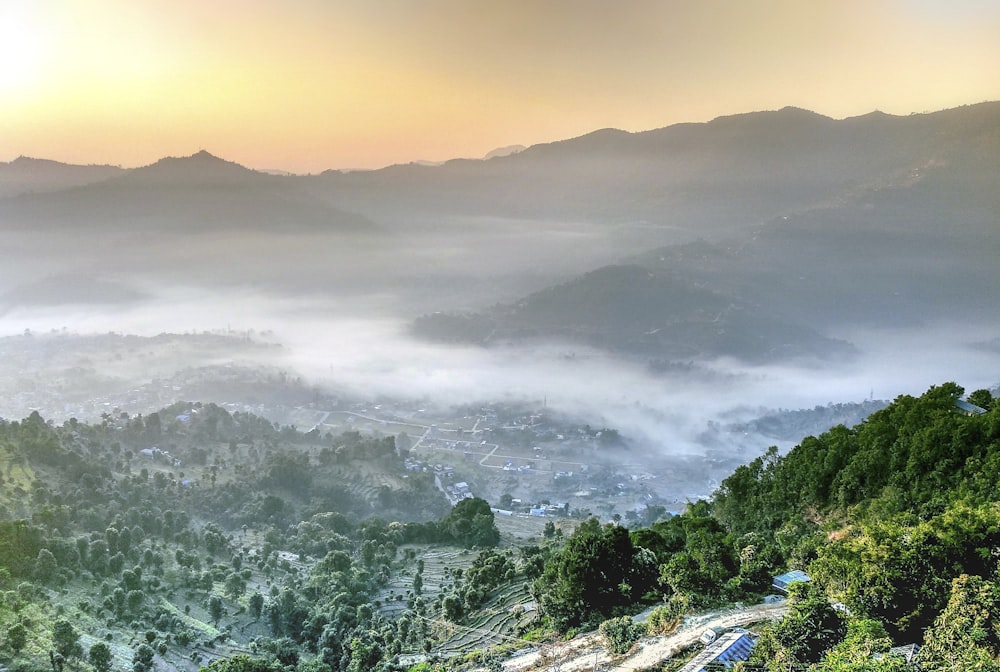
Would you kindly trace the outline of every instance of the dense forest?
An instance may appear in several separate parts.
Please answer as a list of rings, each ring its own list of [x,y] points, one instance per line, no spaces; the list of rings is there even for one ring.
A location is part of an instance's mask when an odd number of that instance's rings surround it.
[[[754,626],[761,637],[744,669],[899,670],[911,663],[888,653],[893,646],[918,643],[921,669],[1000,669],[1000,406],[985,389],[968,395],[970,412],[961,387],[948,382],[917,397],[901,396],[854,427],[838,426],[801,442],[783,456],[775,448],[731,474],[709,501],[691,502],[682,514],[630,529],[619,522],[551,520],[526,544],[501,536],[489,503],[473,497],[450,506],[428,473],[407,471],[393,438],[306,433],[209,404],[180,403],[145,417],[106,413],[101,423],[48,423],[36,413],[21,421],[0,421],[0,660],[10,671],[211,670],[215,672],[499,669],[510,648],[598,628],[610,652],[625,653],[641,636],[669,633],[688,615],[724,605],[755,604],[772,592],[772,576],[789,569],[805,570],[812,581],[792,585],[783,619]],[[624,616],[650,609],[641,625]],[[499,639],[482,634],[491,628],[505,631]]]

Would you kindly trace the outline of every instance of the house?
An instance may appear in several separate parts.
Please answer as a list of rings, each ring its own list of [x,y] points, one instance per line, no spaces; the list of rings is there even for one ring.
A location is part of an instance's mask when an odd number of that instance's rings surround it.
[[[758,640],[757,634],[741,629],[737,629],[720,636],[677,672],[703,672],[707,669],[716,670],[722,666],[728,669],[738,662],[747,660]]]
[[[893,657],[898,657],[903,659],[906,664],[913,664],[916,656],[920,648],[918,644],[912,643],[910,644],[904,645],[891,648],[888,653],[888,656]]]
[[[800,570],[793,570],[784,574],[773,577],[772,587],[783,594],[788,594],[788,590],[791,584],[797,582],[809,582],[811,579],[806,573]]]
[[[979,406],[963,400],[957,399],[954,403],[959,412],[967,416],[981,415],[987,413],[986,409]]]

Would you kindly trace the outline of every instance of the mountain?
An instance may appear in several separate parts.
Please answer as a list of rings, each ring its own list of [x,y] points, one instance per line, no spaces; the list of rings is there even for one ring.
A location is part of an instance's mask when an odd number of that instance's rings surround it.
[[[929,170],[974,178],[973,187],[997,184],[1000,168],[1000,103],[985,103],[933,113],[898,117],[877,113],[841,120],[794,108],[721,117],[706,123],[686,123],[634,134],[607,128],[577,138],[532,146],[519,153],[486,161],[454,160],[437,167],[397,166],[375,171],[339,173],[330,171],[314,178],[313,189],[337,192],[342,206],[374,216],[398,217],[416,210],[440,215],[509,217],[597,222],[611,225],[642,222],[661,227],[675,226],[698,236],[729,235],[789,213],[838,202],[863,190],[909,184],[917,173]]]
[[[478,315],[437,313],[420,317],[413,326],[415,334],[430,339],[488,345],[506,341],[563,340],[655,359],[688,359],[727,356],[757,362],[803,356],[814,357],[849,356],[854,350],[849,344],[824,337],[812,329],[784,321],[759,306],[696,285],[669,273],[653,272],[636,264],[603,267],[562,284],[537,292],[513,304],[502,305]]]
[[[119,280],[81,273],[65,273],[48,276],[38,281],[21,284],[5,292],[0,293],[0,315],[16,307],[41,306],[63,306],[73,304],[81,304],[124,305],[138,302],[149,297],[144,293]]]
[[[485,160],[451,160],[439,166],[399,165],[373,171],[284,176],[258,172],[203,151],[102,177],[96,169],[81,169],[91,182],[44,193],[23,193],[0,200],[0,230],[34,234],[18,241],[24,259],[52,256],[50,267],[27,268],[27,280],[12,270],[6,289],[69,271],[132,270],[147,279],[152,260],[172,278],[216,280],[223,274],[248,282],[280,277],[298,290],[329,295],[341,291],[399,297],[408,321],[423,312],[441,311],[419,322],[418,332],[448,340],[483,342],[525,337],[561,337],[654,357],[732,355],[754,359],[842,350],[826,338],[860,325],[905,326],[946,319],[982,324],[996,317],[992,298],[999,290],[1000,103],[984,103],[905,118],[878,113],[840,120],[795,108],[735,115],[637,133],[606,129]],[[377,244],[363,248],[288,233],[355,233],[379,232]],[[623,281],[620,269],[584,275],[604,266],[644,268]],[[680,306],[650,300],[655,293],[684,301]],[[211,241],[181,238],[195,233],[220,234]],[[245,263],[221,266],[218,259],[237,259]],[[17,160],[20,176],[33,164]],[[65,168],[43,164],[54,175]],[[498,300],[505,308],[483,310]]]
[[[527,146],[521,145],[508,145],[510,146],[501,147],[494,149],[487,153],[483,158],[485,160],[513,155],[521,152],[525,150]]]
[[[0,162],[0,199],[19,194],[49,192],[96,183],[123,174],[124,170],[115,166],[101,165],[72,165],[50,160],[30,158],[22,156],[10,162]]]
[[[365,217],[342,210],[303,190],[294,178],[264,174],[200,151],[190,157],[164,158],[151,165],[128,171],[104,181],[48,194],[27,194],[0,201],[0,219],[6,228],[100,231],[113,230],[173,232],[266,230],[272,232],[313,230],[351,232],[373,231],[374,225]]]
[[[268,178],[267,174],[252,170],[241,165],[215,156],[204,150],[187,157],[165,157],[152,164],[132,170],[122,176],[122,181],[132,184],[151,184],[157,186],[169,184],[205,185],[241,185],[258,181],[262,182]]]
[[[524,334],[568,337],[620,350],[678,356],[724,354],[755,359],[774,353],[824,352],[830,344],[820,335],[860,325],[903,327],[948,320],[979,324],[995,319],[994,297],[1000,290],[1000,232],[996,217],[1000,202],[1000,104],[989,103],[924,115],[896,117],[879,113],[838,121],[796,108],[719,118],[706,124],[688,124],[637,134],[607,129],[570,140],[532,147],[517,155],[493,161],[496,198],[516,179],[525,204],[536,198],[537,217],[577,217],[601,222],[613,232],[640,229],[668,232],[675,242],[625,257],[621,262],[647,272],[651,281],[637,271],[627,283],[608,271],[581,276],[500,309],[473,314],[440,313],[420,319],[416,332],[437,339],[483,342]],[[683,296],[692,302],[685,312],[649,300],[651,285],[665,296]],[[485,167],[449,164],[446,168],[465,171],[467,192],[477,194],[473,174],[483,175]],[[727,338],[712,334],[698,316],[721,314]],[[487,206],[455,188],[457,208]],[[495,217],[516,201],[489,204]],[[622,322],[621,310],[648,321]],[[629,213],[646,224],[620,222]],[[719,313],[720,296],[734,309]],[[590,305],[578,299],[583,290],[593,298]],[[598,296],[614,304],[597,310]],[[747,337],[735,344],[734,333]]]

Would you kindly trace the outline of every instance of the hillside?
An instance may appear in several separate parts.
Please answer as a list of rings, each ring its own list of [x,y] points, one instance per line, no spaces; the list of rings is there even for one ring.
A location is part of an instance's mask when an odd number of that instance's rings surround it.
[[[679,226],[703,236],[732,233],[785,214],[833,202],[866,189],[904,183],[930,166],[977,189],[997,181],[997,144],[1000,140],[1000,103],[985,103],[933,113],[898,117],[877,113],[840,121],[795,108],[722,117],[703,124],[681,124],[634,134],[608,128],[572,139],[529,147],[520,153],[487,161],[453,160],[439,167],[395,166],[376,171],[344,173],[332,171],[314,179],[314,189],[336,191],[346,208],[385,215],[427,210],[436,214],[479,215],[596,221],[608,223],[644,221],[656,226]],[[976,181],[965,182],[965,173],[975,171]]]
[[[786,606],[737,608],[723,619],[707,614],[694,622],[755,624],[759,637],[750,662],[824,670],[900,670],[900,659],[872,656],[896,644],[919,643],[921,669],[989,669],[1000,661],[1000,604],[995,549],[1000,546],[1000,497],[991,478],[1000,450],[1000,406],[985,389],[967,397],[986,411],[967,414],[956,404],[964,391],[950,382],[917,397],[902,396],[852,429],[841,426],[804,440],[783,457],[774,451],[736,470],[709,502],[692,503],[683,514],[632,530],[592,518],[574,526],[546,524],[540,536],[508,547],[486,502],[468,498],[448,510],[433,484],[405,472],[391,439],[305,434],[211,405],[182,403],[145,417],[108,416],[99,424],[49,425],[37,414],[18,422],[0,421],[0,581],[4,587],[0,652],[9,669],[40,669],[49,663],[89,670],[211,669],[380,670],[468,670],[500,665],[511,649],[604,622],[599,635],[536,654],[561,658],[578,645],[616,665],[641,635],[670,633],[688,616],[735,602],[752,604],[771,591],[771,576],[789,566],[807,570],[813,581],[793,588]],[[634,661],[692,655],[690,623],[676,639],[647,640]],[[613,617],[639,611],[652,604],[647,623],[612,634]],[[517,670],[529,656],[505,665]]]
[[[202,151],[188,157],[162,159],[153,164],[114,175],[105,180],[49,193],[25,194],[0,201],[0,219],[5,230],[14,231],[21,229],[95,233],[120,230],[178,234],[205,233],[223,231],[234,233],[257,231],[283,232],[306,231],[371,232],[374,224],[362,216],[343,211],[307,193],[290,177],[260,173]]]
[[[21,194],[50,192],[97,183],[124,173],[124,169],[112,166],[100,166],[90,165],[86,166],[66,164],[51,160],[22,157],[9,162],[0,162],[0,199]]]
[[[431,314],[419,318],[413,325],[415,335],[445,342],[468,342],[486,345],[537,340],[563,340],[654,359],[690,359],[726,356],[757,362],[806,356],[823,358],[849,357],[853,350],[848,344],[824,337],[809,328],[785,322],[760,307],[688,282],[672,273],[650,271],[634,264],[604,267],[557,286],[533,294],[514,304],[497,306],[480,315]]]

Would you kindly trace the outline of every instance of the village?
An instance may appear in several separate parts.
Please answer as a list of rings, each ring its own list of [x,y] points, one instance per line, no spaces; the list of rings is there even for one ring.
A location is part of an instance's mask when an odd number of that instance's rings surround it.
[[[280,426],[333,435],[348,431],[393,438],[413,470],[433,471],[440,489],[452,503],[469,496],[483,497],[500,512],[527,515],[597,517],[636,523],[683,510],[685,502],[708,496],[735,457],[718,455],[707,447],[702,454],[672,454],[668,446],[635,446],[623,428],[591,427],[579,418],[560,414],[542,399],[531,402],[495,402],[445,408],[429,400],[365,399],[321,390],[281,370],[248,359],[275,346],[231,334],[162,335],[151,339],[113,334],[83,337],[56,332],[0,338],[7,387],[0,418],[19,419],[37,411],[49,422],[117,420],[121,416],[149,415],[177,402],[212,399],[229,412],[252,413]]]

